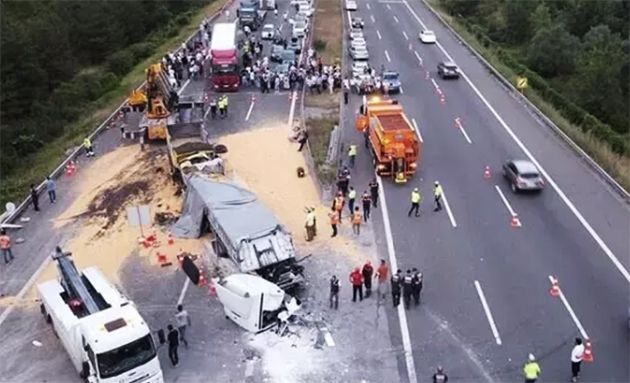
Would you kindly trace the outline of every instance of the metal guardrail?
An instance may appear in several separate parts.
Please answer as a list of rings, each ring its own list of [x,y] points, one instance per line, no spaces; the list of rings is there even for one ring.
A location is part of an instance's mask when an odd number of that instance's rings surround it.
[[[628,203],[630,203],[630,194],[611,176],[600,166],[560,128],[532,103],[528,98],[523,95],[497,70],[478,52],[456,32],[440,14],[429,4],[427,0],[421,0],[431,12],[470,52],[474,54],[479,61],[507,88],[517,96],[519,101],[534,114],[537,119],[553,130],[561,138],[594,170]]]
[[[128,103],[128,99],[125,99],[104,122],[97,127],[88,137],[92,141],[103,131],[105,127],[109,125],[112,121]],[[77,157],[83,150],[83,146],[81,145],[70,154],[57,168],[53,170],[49,176],[53,180],[63,173],[67,165]],[[2,216],[1,223],[11,223],[22,213],[31,202],[31,197],[30,194],[16,208],[12,214],[8,214],[5,212]],[[212,22],[222,14],[224,10],[232,5],[236,0],[229,0],[220,10],[210,17],[209,22]],[[36,190],[38,194],[42,193],[44,191],[46,181],[44,181],[37,186]],[[197,30],[184,41],[186,44],[196,36],[200,32]],[[145,86],[146,82],[145,81],[136,88],[136,90]],[[178,51],[182,48],[177,48],[176,51]]]

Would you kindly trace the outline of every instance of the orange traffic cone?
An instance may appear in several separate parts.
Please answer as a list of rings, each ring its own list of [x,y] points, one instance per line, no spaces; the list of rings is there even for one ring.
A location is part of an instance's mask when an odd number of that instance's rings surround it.
[[[425,80],[429,80],[430,76],[430,75],[429,71],[425,71]]]
[[[168,245],[172,245],[174,244],[174,240],[170,231],[168,234]]]
[[[146,237],[142,239],[142,243],[145,248],[149,248],[151,247],[151,243]]]
[[[484,178],[486,179],[490,179],[492,177],[491,172],[489,166],[485,166],[484,173]]]
[[[212,296],[216,296],[216,289],[215,285],[213,281],[211,281],[209,287],[208,291],[208,295]]]
[[[198,284],[198,287],[202,287],[206,285],[206,281],[205,277],[203,273],[200,273]]]
[[[441,92],[440,95],[440,103],[441,105],[445,105],[446,101],[444,96]]]
[[[522,226],[519,219],[517,214],[514,214],[511,221],[511,226],[517,228]]]
[[[560,291],[558,283],[558,280],[554,277],[552,281],[552,286],[550,290],[550,293],[552,297],[559,297],[560,295]]]
[[[167,260],[166,258],[166,254],[162,254],[164,253],[157,252],[157,256],[158,264],[163,265],[161,264],[165,264]]]
[[[584,355],[583,360],[587,362],[593,362],[592,345],[590,340],[588,339],[587,338],[585,345]]]

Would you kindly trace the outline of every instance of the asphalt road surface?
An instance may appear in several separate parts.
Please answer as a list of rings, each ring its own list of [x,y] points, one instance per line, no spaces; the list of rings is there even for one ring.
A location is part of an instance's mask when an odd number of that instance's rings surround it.
[[[594,364],[583,364],[582,381],[629,381],[628,281],[630,216],[627,205],[549,129],[539,124],[438,21],[421,1],[359,1],[359,9],[345,16],[363,18],[371,65],[379,71],[382,65],[400,73],[403,91],[398,97],[425,142],[418,175],[402,187],[387,179],[382,180],[387,209],[375,215],[384,229],[377,234],[383,256],[395,256],[402,268],[421,267],[425,275],[423,304],[408,311],[391,332],[414,357],[399,361],[403,374],[413,381],[428,379],[437,365],[443,365],[452,380],[518,380],[529,352],[538,358],[544,381],[567,381],[570,377],[570,353],[575,336],[589,337],[593,342]],[[501,166],[507,158],[527,158],[531,156],[536,160],[545,174],[546,190],[538,195],[513,194],[501,175]],[[363,137],[354,131],[354,117],[361,100],[355,95],[344,112],[346,144],[354,140],[362,149]],[[359,150],[354,185],[361,191],[373,174],[368,152]],[[458,80],[441,81],[436,72],[437,63],[453,59],[465,74]],[[412,188],[419,187],[424,198],[420,218],[407,218]],[[437,179],[444,188],[446,209],[434,214],[431,187]],[[438,45],[422,45],[417,34],[425,27],[436,32]],[[549,276],[557,276],[564,297],[551,297]],[[511,227],[512,210],[523,225],[518,228]],[[482,176],[487,164],[493,173],[489,181]],[[445,96],[443,103],[436,88]]]

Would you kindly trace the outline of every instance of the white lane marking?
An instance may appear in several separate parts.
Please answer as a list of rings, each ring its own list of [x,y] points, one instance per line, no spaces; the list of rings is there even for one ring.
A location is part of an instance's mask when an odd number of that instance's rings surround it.
[[[584,328],[570,305],[563,292],[561,288],[558,288],[559,292],[559,296],[561,299],[564,305],[581,334],[584,339],[590,339]],[[549,276],[552,285],[555,279],[553,276]]]
[[[377,30],[376,31],[377,35],[380,41],[382,38],[380,32]]]
[[[347,11],[348,23],[351,23],[352,18],[351,15],[350,11]]]
[[[279,28],[277,29],[280,31],[282,31],[282,29],[284,25],[285,24],[281,24]]]
[[[369,3],[366,3],[366,6],[369,11],[371,8]]]
[[[390,56],[389,55],[386,49],[384,52],[387,60],[389,61],[387,62],[391,62]]]
[[[516,216],[516,214],[514,210],[512,208],[506,197],[504,195],[498,185],[495,185],[495,188],[498,193],[500,196],[504,204],[512,216]]]
[[[387,9],[391,11],[391,8],[389,4],[386,4]]]
[[[446,194],[444,190],[444,186],[442,184],[442,199],[453,228],[457,228],[457,222],[456,224],[455,218],[452,212],[446,196]]]
[[[183,287],[177,302],[177,305],[181,305],[183,301],[188,288],[190,284],[190,277],[189,279],[187,275],[186,278],[186,279]]]
[[[409,38],[405,31],[402,31],[402,33],[406,40],[409,40]]]
[[[410,383],[418,383],[416,372],[411,343],[405,309],[401,303],[397,309],[398,313],[402,339],[403,347],[405,354],[405,358],[407,369],[408,379]],[[379,196],[383,218],[387,246],[391,270],[398,270],[398,266],[397,261],[390,224],[389,215],[385,193],[381,177],[377,175],[377,181],[381,192]]]
[[[40,276],[46,268],[52,261],[52,256],[47,256],[43,262],[15,297],[14,304],[7,307],[5,309],[0,316],[0,327],[17,305],[17,303],[21,302],[26,293],[30,290],[31,286],[38,280]]]
[[[416,122],[415,118],[412,118],[412,122],[414,126],[416,132],[421,143],[423,143],[423,138],[419,129]]]
[[[566,195],[521,141],[498,113],[468,77],[460,68],[461,74],[464,79],[471,87],[475,93],[486,106],[500,124],[530,160],[531,162],[535,164],[551,186],[586,230],[596,242],[605,254],[613,263],[618,270],[630,284],[630,274],[611,250]],[[425,30],[427,28],[406,0],[402,0],[414,17]],[[452,57],[449,55],[439,42],[435,43],[450,61],[453,61]]]
[[[421,57],[420,56],[417,51],[414,51],[415,56],[416,56],[419,61],[420,65],[423,65],[423,61]]]
[[[375,23],[375,19],[373,15],[369,16],[371,17],[371,21],[374,23]]]
[[[253,101],[251,101],[250,106],[245,118],[245,121],[248,121],[251,115],[255,102]]]
[[[211,109],[208,105],[208,108],[205,113],[204,115],[204,119],[206,119],[208,114],[210,113]]]
[[[459,117],[458,116],[455,120],[456,125],[457,127],[462,133],[469,144],[472,144],[472,142],[465,129]]]
[[[438,85],[434,79],[435,78],[431,78],[431,81],[434,86],[434,88],[437,89],[435,90],[440,89],[439,85]]]
[[[181,87],[177,92],[178,95],[182,95],[181,94],[185,89],[191,81],[189,78]]]
[[[490,325],[491,330],[494,336],[495,340],[498,345],[503,344],[500,337],[494,320],[488,304],[486,300],[485,296],[479,282],[475,279],[474,284],[480,299],[488,321]]]
[[[335,343],[333,339],[331,334],[327,331],[324,334],[324,338],[328,347],[335,347]]]
[[[400,94],[404,94],[403,88],[401,85],[399,88]]]
[[[397,24],[398,22],[399,24],[399,19],[395,16],[393,16],[393,17]]]

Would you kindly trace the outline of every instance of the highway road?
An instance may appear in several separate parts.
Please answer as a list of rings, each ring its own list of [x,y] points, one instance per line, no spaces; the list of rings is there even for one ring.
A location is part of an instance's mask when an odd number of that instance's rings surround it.
[[[583,365],[583,381],[629,382],[628,282],[630,217],[627,205],[564,143],[532,117],[448,31],[419,0],[359,2],[359,9],[350,16],[363,18],[371,65],[378,70],[382,66],[400,72],[404,92],[397,96],[425,142],[419,174],[403,187],[383,178],[385,209],[377,213],[378,240],[383,257],[397,260],[401,268],[421,267],[426,277],[422,306],[404,313],[398,310],[401,326],[390,330],[411,358],[401,356],[400,367],[412,382],[428,379],[436,365],[444,365],[452,380],[520,380],[522,366],[530,352],[538,358],[545,381],[563,381],[570,378],[569,356],[575,336],[592,338],[595,363]],[[539,195],[514,195],[500,175],[503,162],[509,158],[535,158],[546,178],[546,190]],[[346,142],[363,142],[361,135],[353,131],[353,119],[361,99],[355,95],[344,113]],[[437,63],[453,59],[465,74],[458,80],[442,81],[436,74]],[[360,151],[354,181],[361,190],[371,177],[371,161],[368,154]],[[419,187],[424,197],[421,218],[407,218],[412,187]],[[431,187],[436,179],[443,185],[447,209],[434,214]],[[422,46],[417,35],[424,28],[435,31],[439,44]],[[551,297],[549,275],[558,277],[563,298]],[[522,227],[511,227],[511,212],[517,213]],[[494,174],[489,181],[482,176],[487,164]]]

